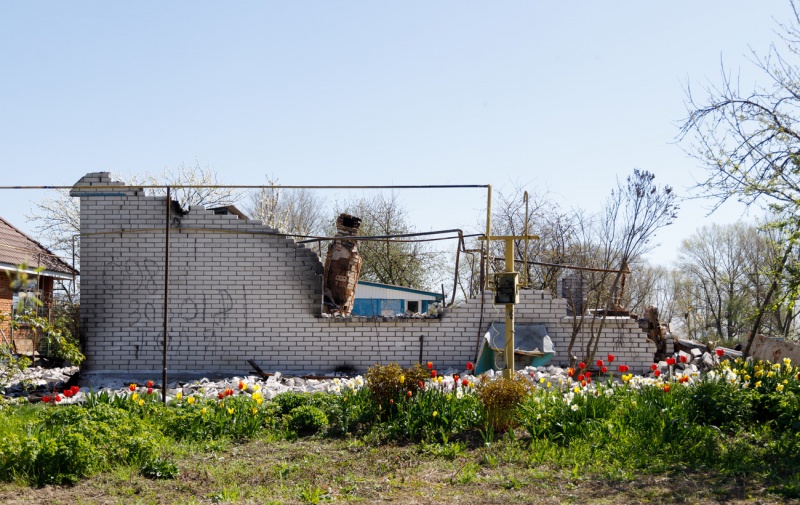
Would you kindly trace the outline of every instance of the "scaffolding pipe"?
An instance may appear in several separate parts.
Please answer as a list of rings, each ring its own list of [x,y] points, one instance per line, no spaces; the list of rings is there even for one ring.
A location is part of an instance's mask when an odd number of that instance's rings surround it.
[[[487,206],[486,229],[485,235],[487,238],[491,236],[491,220],[492,190],[491,185],[487,185]],[[487,239],[486,244],[486,250],[484,279],[482,279],[482,285],[481,292],[484,293],[489,284],[490,251],[489,250],[489,242]]]
[[[491,186],[478,184],[450,185],[157,185],[121,184],[121,185],[85,186],[78,185],[62,186],[40,186],[34,185],[0,186],[0,190],[12,189],[21,190],[34,190],[38,189],[57,190],[79,190],[84,187],[91,190],[104,189],[219,189],[455,189],[486,188]]]
[[[170,187],[167,187],[166,202],[167,206],[166,211],[165,242],[165,262],[164,285],[164,303],[163,326],[163,350],[162,363],[163,367],[162,376],[162,401],[166,406],[167,400],[167,386],[168,332],[169,328],[168,319],[168,304],[169,286],[170,232],[171,210],[171,196]]]
[[[524,266],[523,285],[529,288],[528,269],[528,255],[529,241],[528,237],[529,231],[529,196],[527,190],[524,193],[525,210],[524,231],[525,238],[524,259]]]

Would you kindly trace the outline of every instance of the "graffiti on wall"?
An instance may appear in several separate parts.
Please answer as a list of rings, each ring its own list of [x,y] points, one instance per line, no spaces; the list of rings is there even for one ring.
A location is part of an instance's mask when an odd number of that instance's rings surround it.
[[[223,335],[229,335],[231,327],[237,323],[248,326],[247,296],[243,287],[239,293],[226,287],[221,287],[190,296],[174,288],[169,294],[168,353],[190,351],[199,354],[220,352],[224,350]],[[134,335],[136,359],[142,354],[162,353],[164,344],[163,333],[163,278],[159,264],[151,260],[131,260],[122,262],[106,262],[103,269],[103,285],[107,288],[106,297],[127,297],[127,307],[121,315],[131,322],[130,328]],[[236,321],[233,321],[233,311],[237,306],[245,309],[236,313]]]

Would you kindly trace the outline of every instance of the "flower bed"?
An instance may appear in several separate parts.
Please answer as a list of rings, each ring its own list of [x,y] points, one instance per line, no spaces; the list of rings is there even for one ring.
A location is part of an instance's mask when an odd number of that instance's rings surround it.
[[[255,437],[291,439],[302,436],[354,437],[373,444],[408,442],[445,447],[472,442],[489,443],[501,436],[525,436],[532,451],[548,448],[592,448],[586,456],[639,470],[688,465],[728,470],[756,460],[764,471],[779,478],[794,474],[800,459],[800,373],[788,360],[775,364],[737,360],[722,362],[714,371],[703,374],[689,368],[681,371],[679,358],[667,360],[665,368],[656,367],[647,377],[634,376],[611,355],[589,367],[582,362],[576,369],[530,368],[507,380],[492,375],[472,376],[470,364],[461,374],[438,374],[433,363],[404,369],[395,364],[373,366],[364,377],[326,380],[315,393],[288,391],[277,395],[260,381],[242,378],[222,388],[194,384],[170,391],[165,404],[155,383],[131,384],[123,391],[88,392],[74,387],[50,393],[40,405],[5,405],[0,411],[0,472],[4,479],[21,479],[34,485],[71,482],[121,464],[141,466],[143,475],[165,477],[172,475],[168,448],[180,443],[251,439]]]

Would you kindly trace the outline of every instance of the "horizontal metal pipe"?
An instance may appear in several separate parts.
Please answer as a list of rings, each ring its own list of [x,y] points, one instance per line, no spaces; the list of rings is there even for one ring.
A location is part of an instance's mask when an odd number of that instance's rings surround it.
[[[173,189],[453,189],[476,188],[487,188],[489,185],[471,184],[461,185],[169,185]],[[27,186],[23,185],[11,186],[0,186],[0,190],[5,189],[17,189],[22,190],[45,189],[51,190],[68,189],[74,189],[78,190],[85,189],[95,190],[106,189],[166,189],[168,185],[102,185],[91,186],[87,185],[57,186]]]

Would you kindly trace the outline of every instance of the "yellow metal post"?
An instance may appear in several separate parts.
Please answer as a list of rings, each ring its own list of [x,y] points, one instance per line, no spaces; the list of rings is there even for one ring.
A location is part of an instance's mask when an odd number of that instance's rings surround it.
[[[510,379],[514,373],[514,309],[515,305],[512,303],[506,304],[505,325],[505,366],[503,370],[503,378]],[[506,272],[514,272],[514,238],[507,237],[505,240],[505,254]]]
[[[504,349],[505,359],[505,366],[503,370],[503,377],[509,379],[514,375],[514,301],[514,296],[511,303],[506,303],[505,330],[505,345]],[[527,239],[537,239],[540,237],[527,235],[521,236],[488,236],[480,237],[480,240],[487,240],[487,250],[489,240],[503,240],[505,243],[505,260],[507,273],[514,273],[514,240]],[[494,289],[497,290],[497,285]]]

